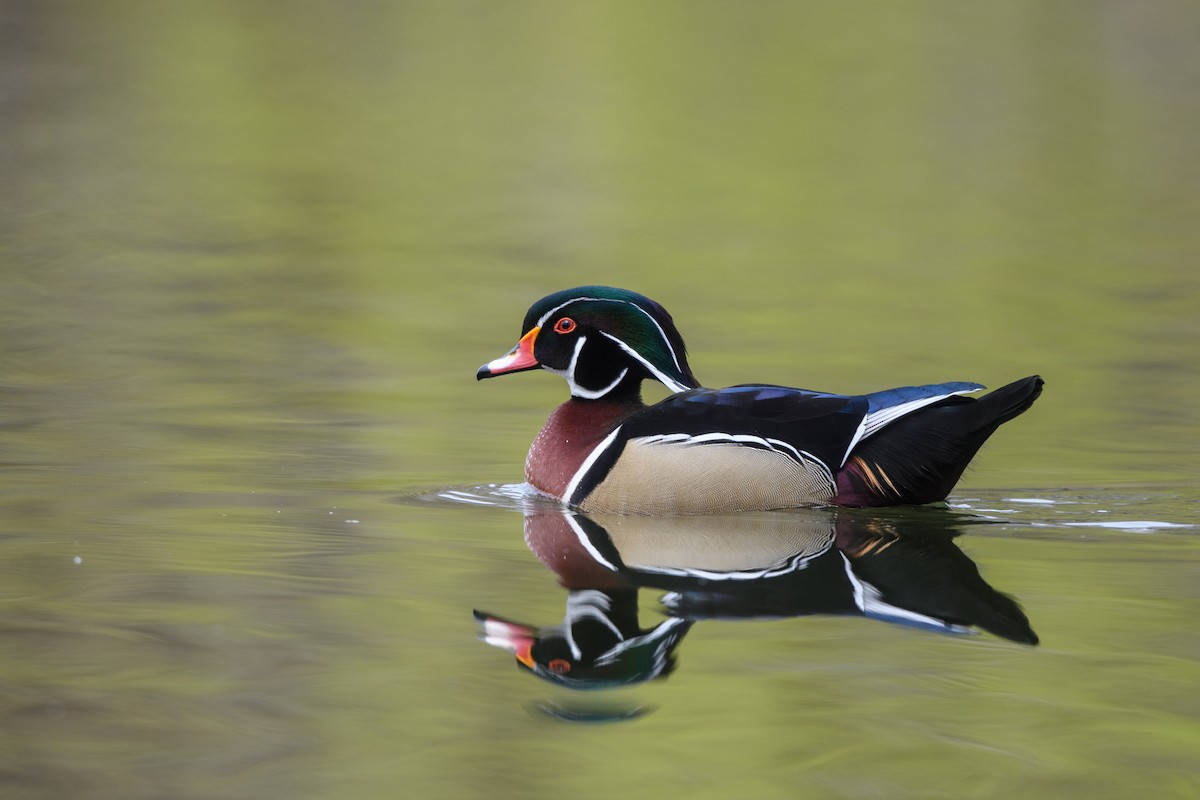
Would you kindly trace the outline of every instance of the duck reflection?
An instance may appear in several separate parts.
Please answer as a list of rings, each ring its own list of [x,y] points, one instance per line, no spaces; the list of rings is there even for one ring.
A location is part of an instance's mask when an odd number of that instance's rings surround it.
[[[986,584],[974,563],[953,543],[968,523],[935,509],[916,509],[908,513],[818,509],[718,517],[589,516],[557,508],[534,508],[525,514],[525,537],[531,552],[557,575],[568,592],[564,621],[552,627],[537,628],[476,611],[485,642],[512,651],[520,664],[543,679],[573,688],[605,688],[647,681],[668,675],[675,666],[674,652],[693,624],[703,619],[772,618],[812,615],[856,615],[948,633],[967,633],[976,628],[1013,641],[1033,645],[1039,640],[1017,602]],[[662,591],[668,618],[651,627],[641,627],[637,595],[642,588]]]

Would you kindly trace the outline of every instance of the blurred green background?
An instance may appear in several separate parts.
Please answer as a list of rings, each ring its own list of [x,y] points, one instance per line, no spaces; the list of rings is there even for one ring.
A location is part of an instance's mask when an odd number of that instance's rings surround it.
[[[375,396],[371,411],[421,419],[422,433],[479,420],[529,387],[476,388],[456,380],[510,345],[525,308],[543,293],[591,281],[632,287],[667,304],[689,338],[699,376],[711,385],[761,379],[845,392],[959,378],[995,385],[1031,371],[1044,372],[1051,390],[1022,432],[1040,448],[1017,469],[1065,470],[1050,481],[1172,478],[1158,451],[1194,456],[1200,182],[1198,64],[1190,34],[1198,14],[1190,3],[1010,3],[981,9],[948,2],[849,7],[839,3],[417,3],[117,3],[11,5],[4,13],[3,215],[8,341],[28,351],[10,381],[42,372],[39,345],[102,383],[116,353],[152,338],[175,372],[144,374],[157,391],[174,391],[192,352],[221,335],[229,372],[253,379],[302,361],[325,392],[344,393],[356,378],[405,396]],[[468,442],[468,459],[500,442]]]
[[[1200,6],[1190,2],[601,2],[52,2],[0,2],[0,633],[0,787],[8,797],[120,797],[489,796],[499,784],[532,797],[676,786],[698,796],[1072,796],[1187,796],[1200,738],[1196,719],[1195,533],[1103,536],[1082,553],[1030,527],[1013,543],[983,538],[984,574],[1025,601],[1047,645],[1033,654],[864,629],[734,627],[695,656],[694,684],[673,677],[676,711],[572,741],[553,722],[525,717],[521,697],[539,691],[474,640],[470,607],[486,603],[552,621],[562,610],[550,576],[524,551],[515,514],[399,502],[442,487],[519,482],[525,448],[564,388],[549,374],[475,384],[474,369],[514,344],[526,307],[545,293],[588,282],[627,286],[664,303],[688,340],[696,373],[709,386],[758,380],[847,393],[954,379],[998,385],[1037,371],[1047,379],[1044,398],[984,449],[961,492],[1011,490],[1064,503],[1082,491],[1103,514],[1128,501],[1150,519],[1193,525],[1200,463]],[[778,711],[781,693],[792,710],[829,699],[870,707],[855,723],[821,710],[823,729]],[[740,648],[771,655],[744,675],[725,675]],[[878,660],[859,699],[841,679]],[[811,630],[815,650],[796,654],[798,632]],[[1104,736],[1126,759],[1088,750]],[[907,671],[898,688],[888,680],[892,657]],[[977,704],[976,728],[957,717]],[[963,673],[939,675],[948,657]]]

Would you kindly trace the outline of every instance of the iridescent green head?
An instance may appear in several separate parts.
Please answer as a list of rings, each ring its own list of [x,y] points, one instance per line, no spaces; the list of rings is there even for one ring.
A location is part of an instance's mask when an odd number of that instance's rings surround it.
[[[699,386],[687,363],[685,345],[669,314],[661,305],[635,292],[611,287],[587,286],[557,292],[539,300],[530,308],[523,323],[520,341],[509,353],[479,368],[478,379],[540,367],[564,376],[575,398],[593,400],[636,392],[645,378],[658,380],[676,393]]]

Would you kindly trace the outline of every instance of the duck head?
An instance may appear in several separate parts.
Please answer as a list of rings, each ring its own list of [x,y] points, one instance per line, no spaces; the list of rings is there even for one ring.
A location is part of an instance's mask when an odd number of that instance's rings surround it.
[[[693,623],[677,617],[669,617],[649,629],[641,629],[638,619],[638,593],[636,589],[606,591],[582,589],[568,592],[565,617],[561,624],[544,628],[529,626],[476,610],[474,614],[484,643],[512,651],[520,665],[541,679],[572,689],[599,689],[620,687],[665,677],[674,670],[676,662],[674,652]]]
[[[573,398],[588,400],[636,395],[643,379],[658,380],[676,393],[700,386],[687,364],[685,344],[668,313],[661,305],[633,291],[601,286],[585,286],[553,293],[536,302],[526,314],[518,344],[505,355],[481,366],[476,379],[540,368],[562,375],[567,381]]]

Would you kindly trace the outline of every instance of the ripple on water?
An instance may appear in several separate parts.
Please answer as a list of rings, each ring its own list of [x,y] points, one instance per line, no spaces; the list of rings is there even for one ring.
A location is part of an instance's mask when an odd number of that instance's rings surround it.
[[[1200,527],[1194,521],[1196,499],[1171,490],[1120,491],[1097,489],[1039,496],[1013,496],[1003,491],[978,493],[970,497],[952,497],[946,504],[951,511],[965,513],[980,520],[1039,528],[1090,528],[1138,533],[1184,532]],[[470,505],[492,507],[521,512],[559,503],[541,494],[525,483],[443,487],[401,498],[400,502],[423,503],[448,506]]]
[[[1136,491],[1096,489],[1038,496],[1008,496],[1004,493],[986,494],[968,498],[953,498],[948,506],[954,510],[967,512],[994,521],[1040,528],[1089,528],[1136,533],[1180,532],[1194,530],[1198,527],[1194,522],[1197,498],[1178,491],[1163,489],[1153,489]]]
[[[449,486],[398,498],[402,503],[424,503],[447,506],[467,505],[492,507],[521,512],[547,504],[558,506],[557,501],[552,500],[541,494],[526,483],[519,484],[490,484],[475,486]]]

